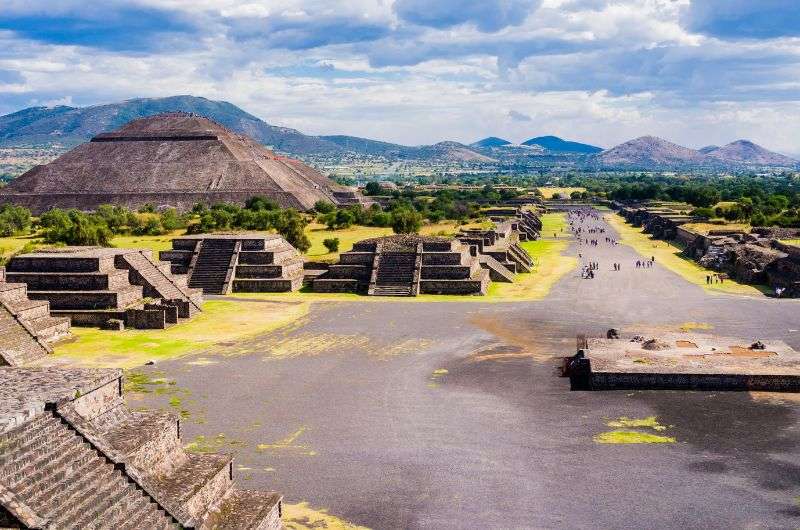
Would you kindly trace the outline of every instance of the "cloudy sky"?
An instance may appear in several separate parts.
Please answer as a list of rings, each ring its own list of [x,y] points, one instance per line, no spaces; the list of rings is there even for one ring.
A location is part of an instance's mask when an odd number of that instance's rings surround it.
[[[49,0],[0,0],[0,115],[33,105],[89,105],[131,98],[189,94],[230,101],[273,124],[289,126],[311,134],[349,134],[411,144],[429,143],[446,139],[469,142],[492,134],[517,142],[536,135],[553,134],[606,147],[640,135],[653,134],[694,147],[747,138],[788,154],[800,155],[800,10],[795,0]]]

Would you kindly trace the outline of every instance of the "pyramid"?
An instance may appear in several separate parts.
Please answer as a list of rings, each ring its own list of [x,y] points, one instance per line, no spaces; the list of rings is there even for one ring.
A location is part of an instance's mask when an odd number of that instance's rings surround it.
[[[206,118],[188,113],[165,113],[132,121],[115,131],[98,135],[48,164],[35,167],[17,178],[0,191],[0,201],[21,204],[38,213],[54,207],[88,209],[107,203],[135,208],[148,204],[188,209],[198,202],[209,204],[220,202],[243,203],[252,196],[266,196],[285,206],[307,211],[320,199],[339,205],[366,202],[357,192],[337,184],[302,162],[278,155],[246,136],[237,134]]]

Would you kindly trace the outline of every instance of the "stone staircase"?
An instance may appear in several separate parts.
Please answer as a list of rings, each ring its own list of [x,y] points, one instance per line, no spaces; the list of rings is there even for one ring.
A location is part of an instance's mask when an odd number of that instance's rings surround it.
[[[41,518],[49,520],[48,528],[123,528],[125,523],[132,528],[174,528],[175,520],[156,504],[155,500],[146,493],[120,469],[93,446],[78,432],[71,428],[52,411],[45,410],[30,421],[2,436],[3,450],[0,454],[0,484]]]
[[[229,281],[228,274],[232,259],[236,251],[236,241],[232,239],[204,239],[200,245],[200,249],[188,282],[189,287],[202,289],[204,294],[226,294]]]
[[[378,267],[376,284],[372,293],[377,296],[410,296],[413,294],[416,253],[404,252],[383,252]]]
[[[5,364],[16,366],[30,362],[42,357],[52,350],[49,345],[69,334],[70,322],[68,318],[51,317],[49,303],[45,300],[32,300],[28,299],[27,286],[23,283],[9,283],[1,280],[5,277],[0,274],[0,365]]]
[[[155,262],[151,257],[149,251],[139,251],[120,254],[118,258],[120,267],[128,269],[131,276],[131,282],[144,287],[144,297],[159,298],[172,301],[179,300],[187,304],[189,308],[189,314],[181,317],[185,318],[201,311],[202,295],[200,289],[191,289],[179,282],[170,272],[171,263]]]
[[[240,490],[233,483],[233,458],[229,455],[185,452],[180,437],[180,419],[167,411],[132,411],[123,402],[121,372],[113,370],[86,370],[1,368],[0,376],[0,523],[5,512],[20,522],[22,528],[45,528],[162,529],[171,528],[280,530],[281,497],[276,492]]]

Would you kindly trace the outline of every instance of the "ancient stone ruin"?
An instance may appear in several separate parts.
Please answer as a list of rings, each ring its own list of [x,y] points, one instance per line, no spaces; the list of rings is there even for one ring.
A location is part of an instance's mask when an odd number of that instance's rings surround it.
[[[0,191],[0,202],[12,202],[26,206],[36,214],[54,207],[91,209],[103,204],[113,204],[136,209],[146,204],[189,209],[198,202],[209,204],[227,202],[242,204],[254,196],[267,196],[285,207],[309,210],[318,199],[340,205],[369,202],[357,192],[337,184],[302,162],[278,155],[246,136],[238,135],[207,118],[185,113],[167,113],[135,120],[113,132],[100,134],[87,143],[78,146],[47,165],[37,166],[15,179]]]
[[[509,221],[496,223],[495,228],[489,230],[471,229],[462,229],[455,237],[462,243],[470,246],[471,254],[477,257],[481,266],[489,271],[491,280],[503,282],[513,282],[515,274],[530,272],[534,266],[534,262],[528,253],[519,245],[521,233],[513,228],[513,223]]]
[[[274,492],[242,490],[233,485],[233,459],[229,455],[188,453],[182,448],[180,419],[167,412],[130,410],[123,402],[123,381],[121,371],[110,369],[6,368],[0,370],[0,527],[45,529],[80,528],[121,529],[216,528],[276,530],[281,528],[281,495]]]
[[[172,240],[173,249],[160,252],[160,258],[171,263],[171,271],[176,275],[182,275],[189,287],[200,289],[207,294],[227,294],[231,292],[283,292],[298,290],[303,284],[303,261],[296,249],[280,236],[256,234],[239,233],[235,234],[205,234],[179,237]]]
[[[752,390],[797,392],[800,388],[800,354],[780,340],[760,340],[717,336],[705,334],[666,333],[656,337],[629,337],[589,338],[580,348],[576,355],[567,359],[563,375],[569,376],[572,390],[674,389],[679,390]]]
[[[333,265],[323,274],[314,279],[312,284],[314,292],[356,292],[379,296],[415,296],[419,294],[446,294],[485,295],[490,281],[490,272],[481,266],[479,259],[471,254],[470,247],[455,239],[409,235],[396,235],[379,238],[367,239],[356,243],[351,251],[342,253],[338,264]]]
[[[32,300],[28,298],[26,285],[22,283],[10,283],[5,280],[5,270],[0,267],[0,365],[17,366],[40,358],[51,352],[51,344],[69,334],[70,322],[68,318],[50,316],[49,302],[41,300]]]
[[[496,223],[510,222],[511,228],[517,232],[520,241],[533,241],[539,238],[542,227],[542,223],[538,214],[528,208],[516,207],[502,207],[498,208],[489,208],[480,212]]]
[[[6,281],[25,285],[29,299],[48,302],[50,314],[55,317],[68,317],[72,325],[105,327],[117,324],[139,329],[161,329],[191,317],[201,310],[202,292],[189,288],[181,279],[172,275],[169,264],[153,260],[149,250],[84,247],[65,247],[16,256],[7,263]]]

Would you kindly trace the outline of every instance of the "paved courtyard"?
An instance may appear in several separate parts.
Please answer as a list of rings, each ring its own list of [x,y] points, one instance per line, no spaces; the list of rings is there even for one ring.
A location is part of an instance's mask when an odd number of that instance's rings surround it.
[[[139,404],[165,406],[177,397],[188,418],[182,425],[184,441],[199,437],[237,455],[237,480],[242,487],[273,488],[284,493],[287,503],[307,502],[355,524],[377,529],[552,528],[796,528],[800,523],[800,395],[655,391],[570,393],[567,380],[557,377],[554,357],[574,353],[576,333],[604,334],[609,327],[645,334],[700,326],[720,335],[781,339],[800,349],[800,304],[794,301],[710,294],[660,266],[637,271],[633,263],[640,258],[630,247],[603,245],[588,250],[573,243],[569,251],[601,264],[594,280],[584,280],[578,269],[561,280],[544,301],[515,303],[370,301],[314,303],[309,316],[294,326],[236,345],[237,355],[222,357],[212,353],[149,366],[147,371],[175,380],[175,393],[146,395]],[[633,428],[675,439],[673,444],[599,444],[594,437],[630,420],[654,418]],[[612,272],[612,262],[622,263],[622,272]]]

